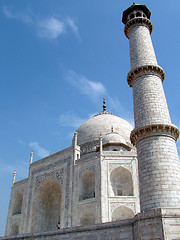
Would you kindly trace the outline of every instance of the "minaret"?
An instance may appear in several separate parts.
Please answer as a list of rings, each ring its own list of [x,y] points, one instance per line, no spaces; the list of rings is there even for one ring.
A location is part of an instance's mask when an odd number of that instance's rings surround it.
[[[79,160],[80,158],[80,146],[78,146],[77,141],[77,137],[78,133],[76,131],[74,134],[73,151],[73,160],[75,165],[76,160]]]
[[[32,164],[33,160],[33,151],[31,151],[30,156],[30,166]]]
[[[13,173],[13,176],[12,187],[14,186],[16,175],[16,169]]]
[[[149,209],[168,207],[175,208],[180,207],[180,165],[176,145],[176,141],[179,135],[177,127],[172,124],[170,117],[162,84],[165,77],[163,69],[158,65],[155,54],[150,35],[153,27],[150,18],[151,13],[145,5],[134,4],[124,11],[122,20],[125,25],[124,32],[130,43],[130,48],[131,70],[128,75],[127,79],[129,86],[133,88],[134,113],[135,127],[131,134],[131,141],[137,148],[140,194],[140,199],[141,211],[145,211]]]

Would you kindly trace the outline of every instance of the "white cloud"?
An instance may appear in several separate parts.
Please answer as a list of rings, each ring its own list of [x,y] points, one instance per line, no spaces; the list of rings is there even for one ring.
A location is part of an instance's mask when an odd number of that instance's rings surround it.
[[[118,99],[117,97],[112,97],[101,82],[95,82],[90,80],[86,77],[82,75],[76,73],[75,71],[69,70],[67,74],[67,81],[75,88],[82,93],[88,96],[91,100],[97,104],[98,101],[99,102],[100,98],[102,102],[104,96],[106,98],[107,112],[111,112],[123,118],[127,121],[133,126],[134,126],[134,122],[132,114],[129,110],[124,108],[121,103]]]
[[[29,168],[28,166],[28,162],[23,162],[23,161],[13,165],[14,164],[8,164],[3,161],[0,161],[0,173],[12,174],[12,179],[13,177],[13,173],[16,169],[17,174],[17,178],[20,179],[26,178],[28,173]]]
[[[33,20],[31,14],[29,10],[26,12],[20,12],[14,11],[6,6],[3,6],[3,12],[6,17],[10,19],[14,19],[22,21],[25,23],[32,23]]]
[[[65,19],[60,19],[56,17],[51,16],[47,18],[40,18],[33,13],[31,9],[29,9],[22,11],[21,12],[6,6],[3,6],[3,12],[6,17],[10,19],[20,20],[26,24],[30,25],[32,27],[36,30],[39,37],[51,40],[56,39],[65,34],[68,32],[68,28],[72,30],[72,31],[79,40],[80,38],[78,28],[73,19],[69,17],[63,18]]]
[[[45,149],[40,146],[39,145],[37,142],[31,142],[30,144],[29,142],[29,147],[30,147],[34,148],[31,150],[35,150],[38,156],[42,158],[43,158],[49,155],[51,153],[49,151]]]
[[[60,115],[59,119],[59,123],[63,126],[73,127],[73,128],[77,129],[83,122],[87,120],[88,119],[81,118],[72,112],[66,112],[68,113],[62,114]]]
[[[78,28],[73,19],[69,17],[67,17],[66,21],[69,26],[74,33],[79,40],[80,38],[80,37],[79,33]]]
[[[48,39],[57,39],[58,37],[66,32],[66,27],[65,22],[59,20],[53,17],[51,17],[51,18],[43,20],[38,23],[38,29],[39,29],[38,33],[40,37]]]
[[[118,113],[118,112],[122,112],[123,110],[123,108],[119,100],[115,97],[108,96],[108,103],[110,107],[111,105],[111,107],[114,111]]]
[[[95,82],[88,79],[85,76],[77,74],[77,73],[71,70],[70,70],[67,75],[67,79],[70,84],[75,88],[82,92],[84,94],[88,96],[91,100],[96,101],[98,97],[102,97],[101,98],[106,94],[106,89],[103,84],[99,82]]]
[[[16,18],[16,17],[10,10],[10,9],[5,6],[3,6],[3,11],[4,15],[8,18]]]
[[[23,140],[19,139],[17,139],[17,141],[20,145],[25,146],[26,145]]]

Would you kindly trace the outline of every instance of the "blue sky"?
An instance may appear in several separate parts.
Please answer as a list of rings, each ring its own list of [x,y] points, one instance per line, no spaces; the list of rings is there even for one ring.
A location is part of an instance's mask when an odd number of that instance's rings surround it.
[[[0,141],[1,148],[0,155],[0,185],[1,189],[0,208],[0,235],[4,234],[12,180],[13,170],[17,170],[17,180],[27,177],[31,150],[34,150],[34,161],[71,145],[73,133],[81,123],[93,115],[102,111],[102,98],[105,97],[107,102],[107,111],[112,112],[133,124],[133,113],[132,90],[126,82],[126,76],[130,69],[129,50],[129,44],[123,32],[124,27],[121,21],[123,11],[133,3],[128,0],[49,0],[0,0],[0,7],[0,67],[1,84],[0,93],[0,124],[1,128]],[[159,65],[164,69],[166,76],[164,83],[164,87],[173,124],[180,126],[180,111],[179,104],[180,100],[179,67],[180,39],[179,16],[180,0],[167,1],[161,0],[144,1],[140,0],[136,3],[146,4],[152,12],[151,18],[154,28],[152,38]]]

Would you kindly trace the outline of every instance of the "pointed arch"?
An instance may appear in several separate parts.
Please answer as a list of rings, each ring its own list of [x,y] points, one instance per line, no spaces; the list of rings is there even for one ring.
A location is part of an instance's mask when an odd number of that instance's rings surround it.
[[[14,215],[21,214],[22,206],[23,198],[23,194],[19,192],[18,192],[15,197],[13,208],[12,215]]]
[[[10,236],[14,236],[19,234],[19,228],[17,224],[13,224],[11,227],[10,232]]]
[[[95,198],[95,173],[89,170],[88,170],[81,176],[80,183],[80,189],[79,198],[80,202],[82,200],[93,198]]]
[[[121,220],[130,219],[134,217],[134,212],[129,208],[125,206],[120,206],[116,208],[112,213],[112,221]]]
[[[34,232],[43,232],[56,230],[56,225],[60,219],[61,217],[61,210],[62,194],[61,187],[58,181],[52,178],[49,178],[45,180],[45,181],[40,187],[38,192],[35,195],[33,204],[32,221],[31,231]]]
[[[113,170],[112,171],[110,175],[110,181],[113,195],[116,196],[133,196],[133,185],[131,172],[127,169],[123,167],[119,166]]]
[[[85,209],[81,212],[79,220],[79,224],[82,226],[86,226],[95,224],[95,215],[94,210],[90,209]]]

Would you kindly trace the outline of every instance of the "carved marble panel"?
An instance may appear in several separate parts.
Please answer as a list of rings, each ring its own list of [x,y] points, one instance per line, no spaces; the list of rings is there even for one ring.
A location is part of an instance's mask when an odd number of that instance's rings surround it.
[[[48,178],[52,178],[56,179],[62,184],[63,184],[64,168],[61,168],[61,169],[47,173],[45,173],[36,177],[35,184],[35,191],[39,188],[42,183]]]
[[[120,166],[125,168],[129,170],[131,173],[132,171],[132,164],[128,163],[110,163],[109,166],[109,170],[110,172],[114,169]]]

